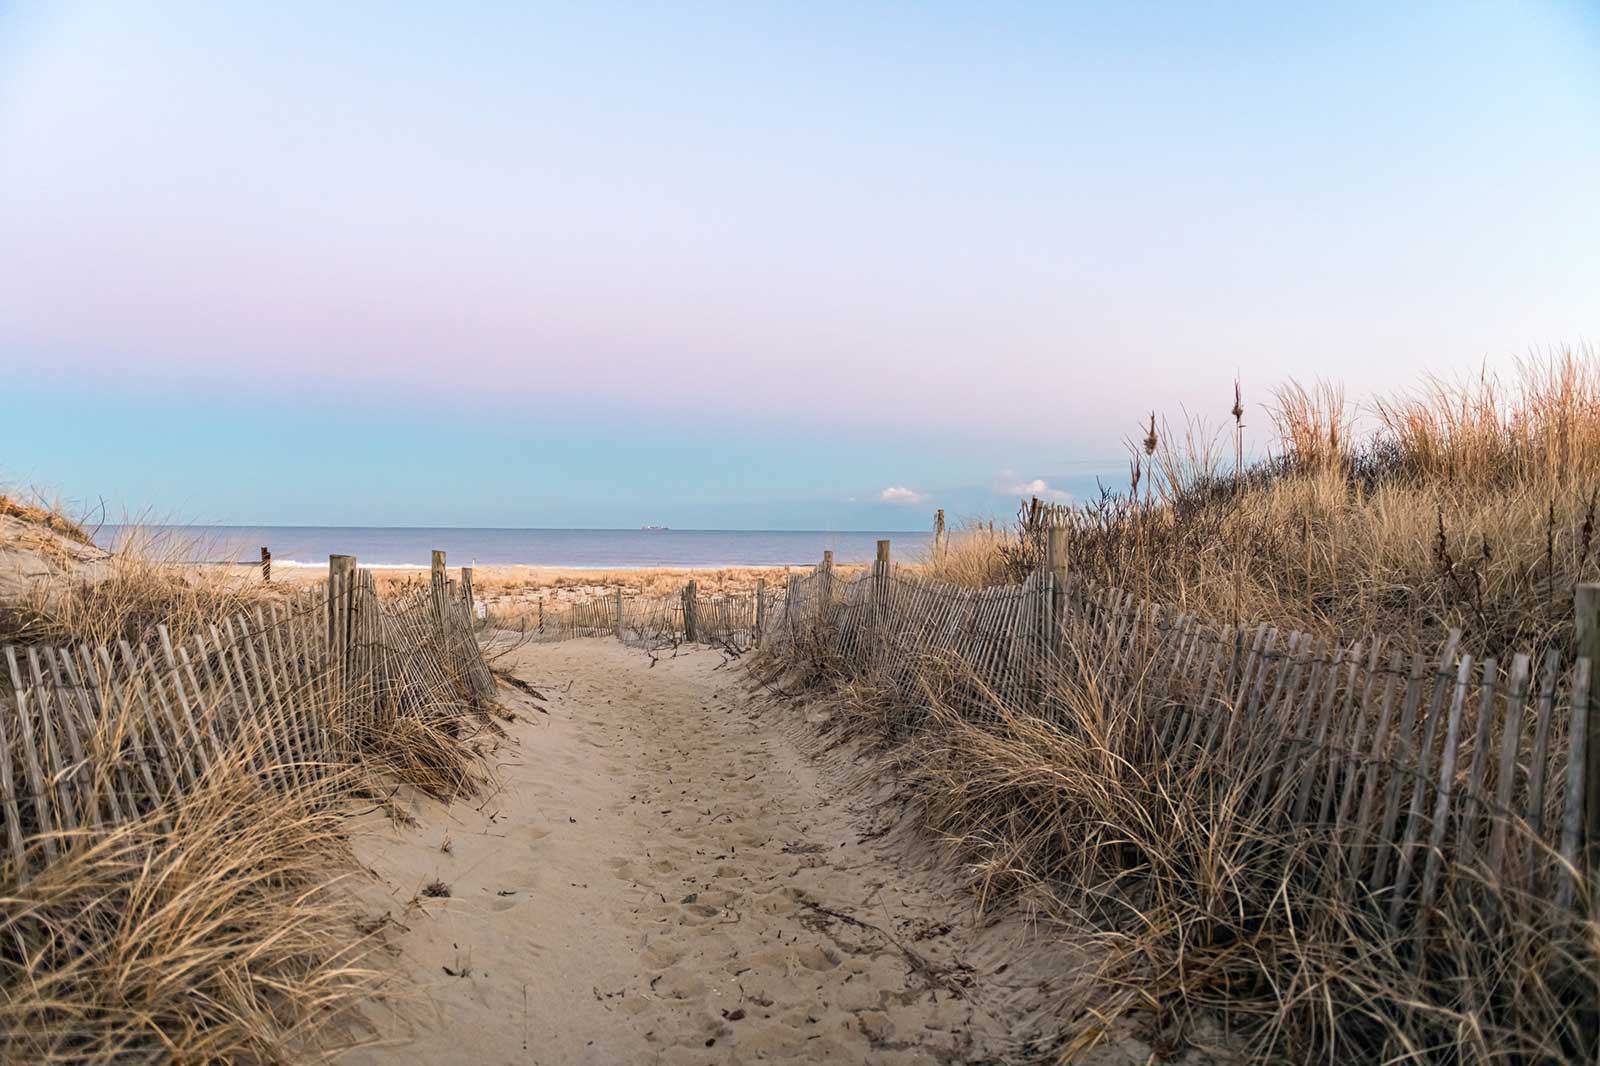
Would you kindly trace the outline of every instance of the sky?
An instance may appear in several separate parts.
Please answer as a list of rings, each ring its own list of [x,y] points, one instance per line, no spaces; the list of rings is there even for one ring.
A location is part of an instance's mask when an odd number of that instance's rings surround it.
[[[0,2],[0,481],[128,515],[201,523],[736,528],[925,529],[936,506],[956,515],[1009,514],[1022,494],[1064,499],[1125,479],[1124,443],[1152,410],[1224,420],[1240,377],[1255,449],[1266,449],[1264,402],[1284,380],[1337,379],[1355,400],[1596,337],[1600,301],[1600,3],[1438,4],[281,4]]]

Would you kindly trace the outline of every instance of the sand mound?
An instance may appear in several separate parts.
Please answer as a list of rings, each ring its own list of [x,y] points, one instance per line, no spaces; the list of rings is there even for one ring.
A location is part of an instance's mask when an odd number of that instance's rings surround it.
[[[76,580],[98,580],[109,572],[109,555],[94,545],[83,542],[68,531],[53,528],[27,509],[0,508],[0,603],[24,598],[36,583],[43,581]]]

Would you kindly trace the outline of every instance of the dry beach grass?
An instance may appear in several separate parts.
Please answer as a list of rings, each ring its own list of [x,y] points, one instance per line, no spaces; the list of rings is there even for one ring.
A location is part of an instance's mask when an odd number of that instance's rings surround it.
[[[1515,643],[1571,645],[1570,601],[1573,584],[1600,576],[1600,532],[1596,528],[1600,483],[1600,357],[1586,349],[1523,361],[1509,382],[1486,373],[1460,382],[1429,380],[1417,391],[1356,406],[1337,387],[1286,385],[1264,409],[1278,436],[1272,457],[1252,465],[1237,465],[1230,424],[1218,431],[1196,417],[1131,441],[1129,490],[1069,508],[1024,506],[1019,527],[1000,535],[985,527],[955,533],[947,550],[928,560],[929,573],[958,583],[978,585],[1016,579],[1041,561],[1045,526],[1066,525],[1072,573],[1181,607],[1248,622],[1268,621],[1348,640],[1379,633],[1412,636],[1419,645],[1438,644],[1452,627],[1461,627],[1470,645],[1496,649]]]
[[[320,1059],[357,1040],[346,1016],[384,981],[364,960],[374,945],[373,929],[340,884],[355,871],[346,819],[355,806],[387,808],[396,789],[450,798],[471,795],[489,779],[473,716],[436,717],[425,707],[399,711],[391,728],[363,729],[361,716],[305,705],[320,692],[338,693],[341,709],[364,693],[309,684],[290,700],[265,702],[191,784],[151,788],[161,801],[136,805],[131,818],[32,833],[23,863],[8,862],[0,892],[0,1061],[92,1064],[131,1061],[303,1062]],[[158,624],[177,642],[202,628],[245,613],[285,591],[126,551],[85,571],[68,566],[28,582],[28,593],[0,611],[0,642],[32,649],[42,645],[149,645]],[[122,752],[127,737],[147,735],[138,677],[129,677],[129,691],[104,700],[86,750]],[[315,712],[341,733],[342,763],[285,762],[280,738],[302,736],[301,712]],[[98,763],[85,796],[85,811],[101,808],[91,791],[110,788],[119,774]]]
[[[873,740],[910,800],[987,906],[1016,905],[1041,918],[1069,950],[1095,959],[1071,988],[1063,1061],[1132,1030],[1163,1055],[1191,1045],[1262,1062],[1592,1062],[1600,1032],[1600,930],[1587,903],[1576,916],[1551,899],[1514,891],[1470,864],[1420,929],[1392,925],[1387,899],[1373,898],[1337,859],[1349,846],[1330,826],[1269,827],[1262,815],[1299,776],[1198,748],[1198,755],[1151,745],[1141,680],[1072,654],[1049,686],[1060,702],[1049,721],[981,686],[965,662],[925,662],[913,684],[844,670],[822,642],[768,665],[774,681],[832,708],[832,728]],[[1072,573],[1213,618],[1307,630],[1341,644],[1385,633],[1392,648],[1435,653],[1450,627],[1463,630],[1463,646],[1491,655],[1506,647],[1573,650],[1572,585],[1597,578],[1594,503],[1600,480],[1600,364],[1586,351],[1525,363],[1509,387],[1488,376],[1370,405],[1371,435],[1352,435],[1357,413],[1334,387],[1283,389],[1271,411],[1281,439],[1275,459],[1232,470],[1218,437],[1194,426],[1179,435],[1157,422],[1131,442],[1130,492],[1072,509],[1025,505],[1016,526],[998,534],[986,525],[958,533],[926,562],[927,572],[970,587],[1013,582],[1041,563],[1047,527],[1066,526]],[[1526,850],[1547,847],[1514,819],[1508,829]]]

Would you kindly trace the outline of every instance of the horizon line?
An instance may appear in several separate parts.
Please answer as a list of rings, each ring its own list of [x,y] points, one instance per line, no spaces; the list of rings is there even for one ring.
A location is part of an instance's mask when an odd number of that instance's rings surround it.
[[[723,533],[739,532],[760,533],[887,533],[912,535],[923,534],[932,535],[933,529],[843,529],[664,527],[649,529],[642,527],[611,527],[593,526],[547,527],[446,525],[442,526],[396,525],[223,523],[108,523],[99,524],[95,529],[155,529],[214,530],[233,529],[256,530],[287,529],[371,529],[424,531],[583,532],[700,532]]]

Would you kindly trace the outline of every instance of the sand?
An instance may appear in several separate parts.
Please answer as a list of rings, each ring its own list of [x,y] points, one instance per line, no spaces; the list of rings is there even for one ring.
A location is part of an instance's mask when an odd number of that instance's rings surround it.
[[[771,588],[782,588],[789,574],[807,572],[809,567],[745,566],[711,568],[677,568],[603,569],[518,565],[485,565],[474,568],[474,588],[478,600],[499,613],[537,605],[542,598],[547,608],[558,607],[617,589],[650,596],[676,596],[692,578],[705,593],[750,593],[760,578]],[[426,584],[430,576],[427,567],[386,567],[373,570],[380,593],[390,588]],[[325,566],[278,566],[272,569],[273,584],[294,587],[327,579]],[[195,571],[218,573],[240,581],[259,581],[259,564],[189,564]],[[841,565],[836,570],[843,575],[862,569],[859,565]],[[458,566],[448,569],[452,577],[460,576]]]
[[[391,920],[389,963],[422,990],[410,1003],[371,1005],[366,1015],[378,1045],[348,1053],[346,1063],[734,1063],[774,1059],[850,1063],[978,1062],[1037,1050],[1035,1034],[1048,1031],[1068,958],[1036,949],[1036,934],[1016,918],[980,927],[966,894],[880,789],[859,783],[859,768],[845,752],[813,755],[815,731],[790,704],[776,708],[753,697],[739,665],[706,648],[653,658],[607,639],[525,647],[515,654],[516,672],[548,696],[545,714],[520,695],[510,702],[520,716],[495,754],[500,787],[487,797],[451,806],[412,800],[413,827],[369,820],[356,848],[375,880],[360,887],[366,906]],[[448,898],[423,894],[433,881],[448,886]]]
[[[39,586],[70,581],[101,579],[109,570],[109,555],[100,549],[79,543],[40,523],[12,514],[0,513],[0,604],[20,601],[35,593]]]

